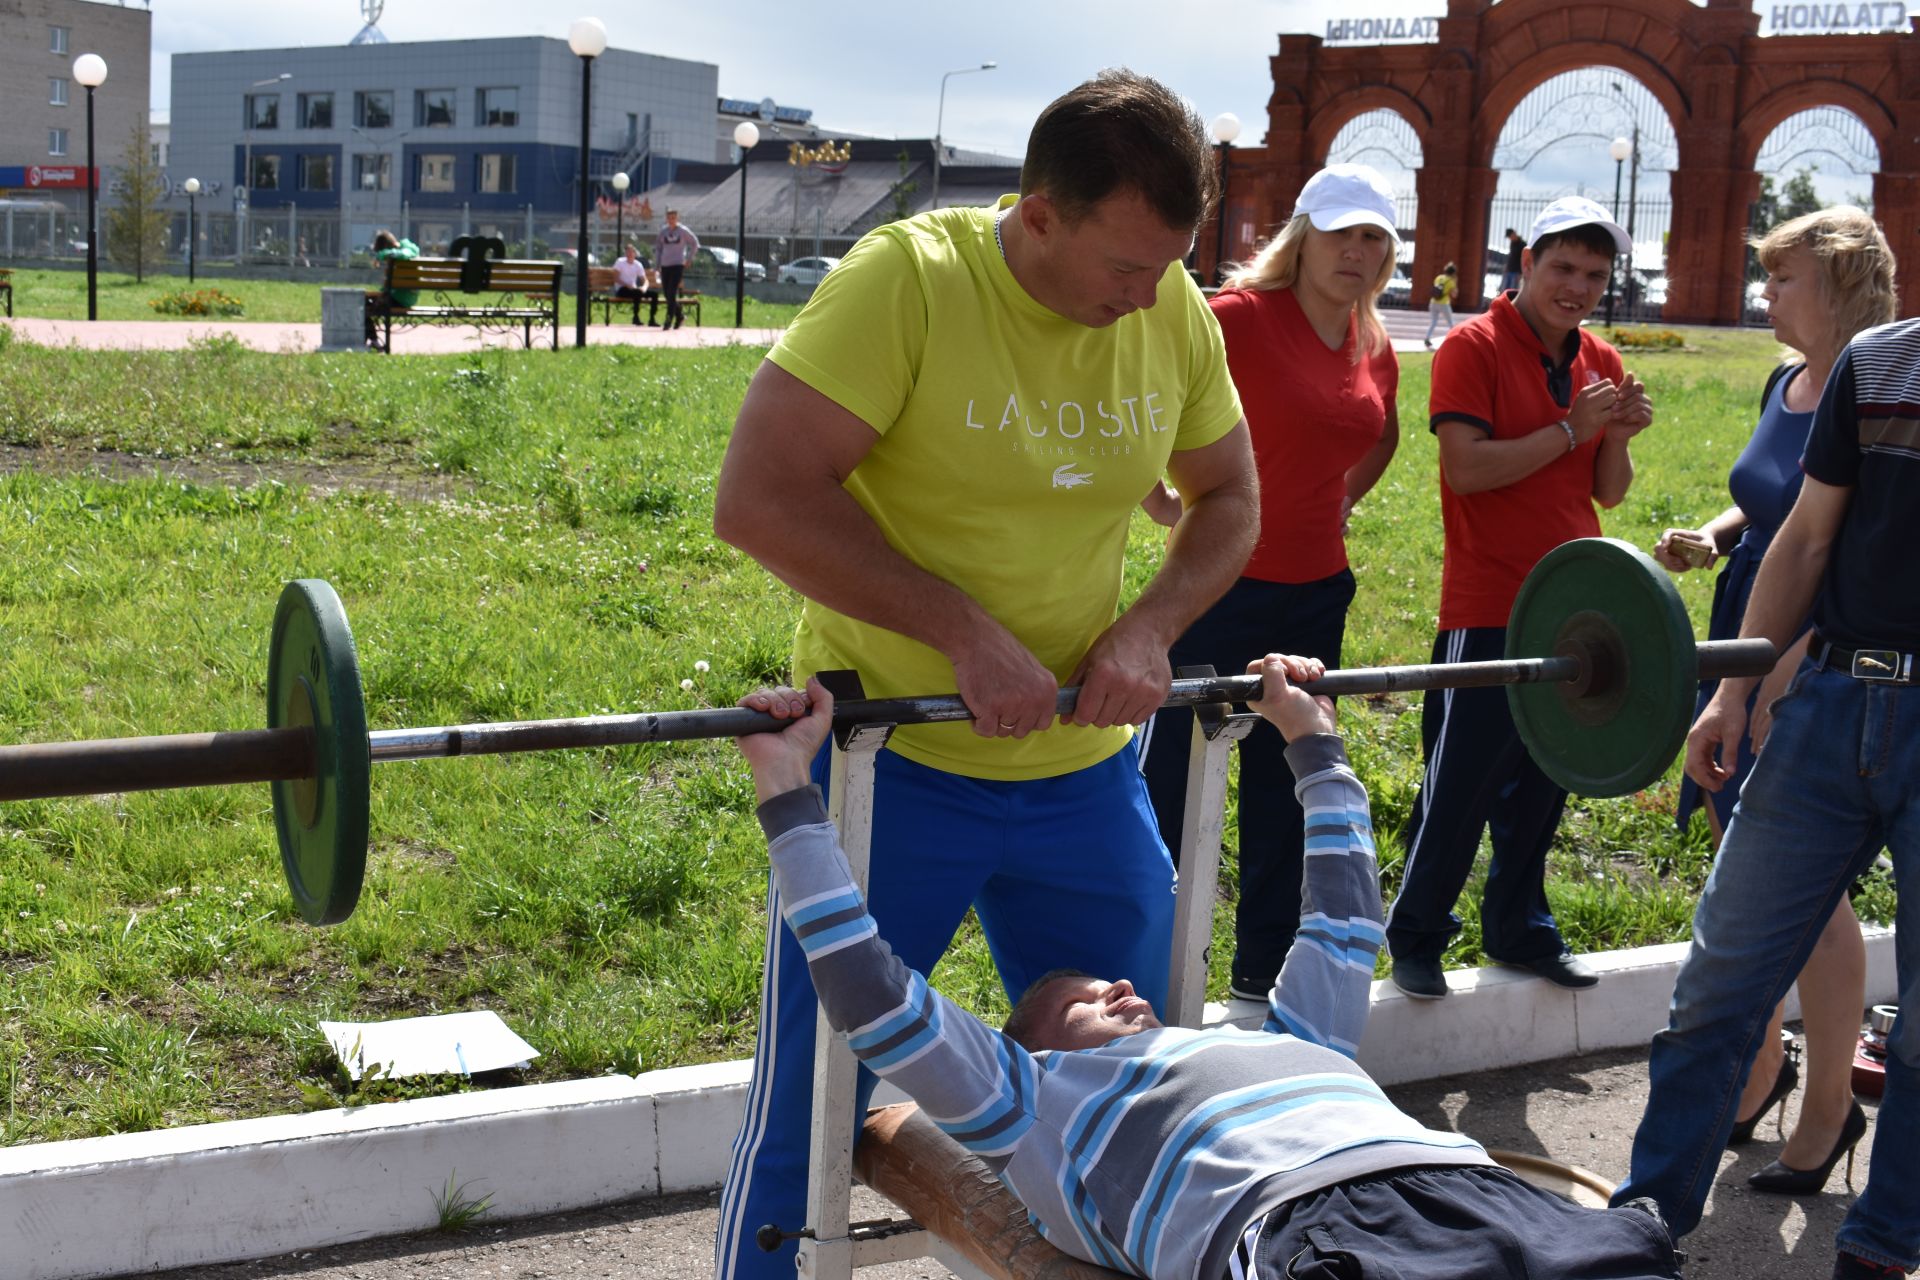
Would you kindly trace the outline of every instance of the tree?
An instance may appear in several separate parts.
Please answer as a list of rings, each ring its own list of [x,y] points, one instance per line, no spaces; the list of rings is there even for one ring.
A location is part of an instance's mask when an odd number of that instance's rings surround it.
[[[1820,210],[1824,206],[1814,187],[1813,178],[1818,166],[1808,166],[1799,170],[1785,182],[1780,191],[1780,221],[1784,222]]]
[[[166,259],[171,218],[161,205],[168,188],[153,157],[148,127],[144,119],[135,125],[122,159],[119,176],[114,186],[115,200],[104,213],[107,254],[117,263],[133,268],[137,281],[143,281],[146,266],[158,266]]]
[[[903,148],[897,156],[897,160],[900,178],[891,191],[892,211],[891,221],[903,220],[911,216],[912,211],[910,198],[918,189],[917,182],[908,180],[907,175],[910,170],[910,160],[908,152]]]

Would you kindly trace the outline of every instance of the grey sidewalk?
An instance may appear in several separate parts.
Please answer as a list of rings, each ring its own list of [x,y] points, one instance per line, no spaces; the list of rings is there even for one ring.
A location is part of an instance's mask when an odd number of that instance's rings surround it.
[[[481,1223],[464,1234],[399,1237],[247,1263],[170,1271],[166,1280],[262,1280],[266,1277],[296,1277],[300,1280],[471,1280],[478,1277],[555,1280],[705,1280],[710,1274],[716,1195],[695,1193],[511,1223]],[[1621,1178],[1647,1089],[1643,1050],[1603,1054],[1389,1088],[1398,1105],[1429,1125],[1468,1131],[1490,1146],[1539,1155],[1590,1169],[1611,1181]],[[1685,1241],[1690,1280],[1778,1280],[1825,1277],[1831,1268],[1833,1235],[1853,1198],[1837,1169],[1826,1194],[1799,1200],[1750,1192],[1744,1178],[1779,1153],[1778,1138],[1768,1124],[1753,1146],[1726,1154],[1704,1224]],[[859,1273],[874,1280],[944,1280],[949,1273],[931,1262],[909,1262]],[[1872,1130],[1860,1147],[1852,1186],[1863,1186]]]
[[[20,317],[0,322],[12,328],[16,338],[44,346],[76,346],[88,350],[181,349],[223,334],[255,350],[296,354],[319,349],[321,325],[214,321],[83,321]],[[781,330],[696,325],[671,331],[625,323],[589,325],[589,346],[623,345],[684,349],[740,344],[770,347]],[[394,333],[394,354],[458,354],[482,348],[521,347],[519,332],[484,331],[473,326],[423,326]],[[573,347],[574,325],[563,317],[560,339],[562,352]],[[551,336],[535,330],[533,351],[551,351]]]

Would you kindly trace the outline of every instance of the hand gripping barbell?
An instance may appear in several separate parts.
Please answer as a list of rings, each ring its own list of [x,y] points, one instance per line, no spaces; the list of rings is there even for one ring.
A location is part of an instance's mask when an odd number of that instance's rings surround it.
[[[270,781],[277,834],[296,908],[312,924],[338,923],[354,910],[363,880],[368,843],[371,763],[727,737],[781,729],[786,722],[740,707],[368,732],[356,650],[339,598],[326,582],[309,578],[287,584],[276,608],[268,664],[268,729],[0,747],[0,801]],[[1685,609],[1664,570],[1629,543],[1587,538],[1562,545],[1541,560],[1516,595],[1502,661],[1335,670],[1308,686],[1315,693],[1342,694],[1505,685],[1519,734],[1542,769],[1568,791],[1595,796],[1624,795],[1656,782],[1684,742],[1699,678],[1765,674],[1776,658],[1765,639],[1695,643]],[[957,695],[840,701],[835,723],[914,725],[971,720],[971,712]],[[1166,706],[1248,701],[1262,696],[1257,675],[1174,680]],[[1059,715],[1071,715],[1080,690],[1064,687],[1056,700]]]

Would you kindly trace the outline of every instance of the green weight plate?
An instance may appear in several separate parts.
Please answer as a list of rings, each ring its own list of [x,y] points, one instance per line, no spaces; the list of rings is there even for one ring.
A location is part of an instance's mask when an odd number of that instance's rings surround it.
[[[1647,555],[1621,540],[1594,538],[1567,542],[1544,556],[1522,584],[1509,619],[1505,651],[1509,659],[1578,651],[1589,656],[1592,676],[1587,687],[1547,683],[1507,685],[1510,708],[1521,739],[1544,772],[1571,793],[1600,797],[1630,794],[1656,783],[1679,752],[1691,723],[1697,690],[1698,660],[1690,619],[1668,575]]]
[[[289,582],[280,597],[273,624],[268,676],[268,727],[312,726],[315,736],[315,777],[272,783],[275,824],[287,878],[298,913],[310,924],[336,924],[353,912],[363,883],[369,835],[370,750],[356,650],[341,602],[326,581],[310,579]]]

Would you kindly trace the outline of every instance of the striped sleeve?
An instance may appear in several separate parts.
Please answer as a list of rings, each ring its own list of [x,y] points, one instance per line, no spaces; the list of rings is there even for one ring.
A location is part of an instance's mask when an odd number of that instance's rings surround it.
[[[770,853],[779,909],[805,953],[814,988],[833,1028],[846,1035],[857,1060],[907,1093],[938,1126],[998,1172],[1033,1122],[1039,1070],[1027,1051],[943,997],[893,953],[879,933],[852,878],[831,822],[816,820],[785,828],[770,841]]]
[[[1270,995],[1265,1030],[1294,1035],[1354,1058],[1368,1017],[1375,960],[1385,938],[1367,793],[1347,763],[1340,739],[1332,735],[1315,735],[1292,742],[1285,753],[1297,777],[1296,792],[1305,813],[1305,851],[1300,928]]]

